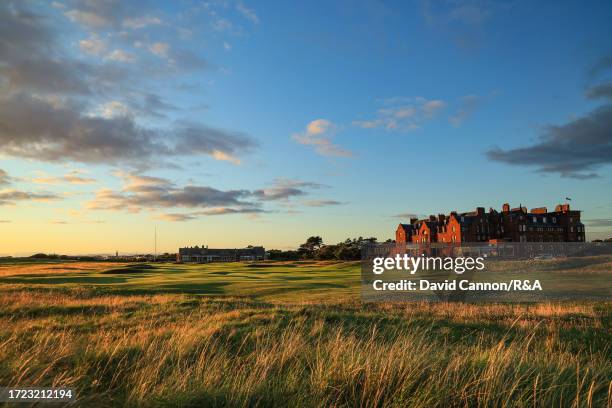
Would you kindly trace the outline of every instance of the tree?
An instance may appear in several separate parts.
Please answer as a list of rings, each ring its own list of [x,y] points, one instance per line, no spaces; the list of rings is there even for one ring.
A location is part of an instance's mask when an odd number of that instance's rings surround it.
[[[312,259],[314,257],[314,253],[320,249],[322,245],[323,241],[320,236],[312,236],[307,239],[305,243],[300,245],[298,252],[301,254],[302,258],[308,259]]]
[[[338,245],[323,245],[317,252],[316,250],[315,258],[319,260],[332,260],[337,259],[336,253],[338,249]]]

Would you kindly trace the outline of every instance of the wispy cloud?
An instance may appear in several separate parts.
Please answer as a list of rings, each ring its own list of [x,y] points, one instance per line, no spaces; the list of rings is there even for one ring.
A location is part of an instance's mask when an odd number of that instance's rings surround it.
[[[320,184],[311,182],[281,178],[274,180],[273,185],[263,189],[256,190],[253,192],[254,196],[260,200],[266,201],[287,200],[293,197],[303,196],[307,195],[309,189],[317,189],[323,187]]]
[[[482,98],[480,96],[473,94],[469,94],[471,95],[466,95],[461,98],[459,107],[456,112],[449,120],[452,125],[456,127],[460,127],[466,119],[468,119],[475,111],[480,103]]]
[[[157,215],[153,218],[165,221],[174,222],[182,222],[195,220],[202,217],[213,216],[243,214],[250,216],[271,212],[260,208],[252,207],[239,208],[231,207],[215,207],[199,211],[187,213],[166,213]]]
[[[612,219],[610,218],[601,218],[597,219],[589,219],[585,220],[588,226],[597,227],[612,227]]]
[[[310,122],[307,126],[305,132],[297,133],[292,136],[293,140],[300,144],[304,145],[313,146],[316,152],[323,156],[348,157],[354,155],[350,151],[342,148],[331,141],[337,130],[337,126],[330,121],[325,119],[317,119]]]
[[[1,169],[0,170],[0,185],[6,185],[10,184],[12,179],[11,178],[5,170]]]
[[[391,217],[395,218],[399,218],[408,220],[412,218],[418,218],[418,215],[414,213],[409,212],[406,212],[402,213],[396,214]]]
[[[247,7],[244,3],[240,2],[238,2],[236,6],[236,8],[245,18],[249,20],[255,24],[259,24],[259,18],[255,11],[252,9]]]
[[[157,17],[151,16],[142,16],[138,17],[130,17],[123,20],[122,25],[127,28],[132,29],[141,29],[153,25],[159,25],[163,22]]]
[[[393,97],[395,98],[384,99],[380,101],[383,106],[377,110],[376,117],[372,119],[364,120],[354,120],[352,125],[367,129],[383,129],[389,131],[410,132],[418,129],[422,126],[424,122],[433,118],[447,105],[444,101],[437,99],[428,99],[421,97]]]
[[[96,179],[84,176],[82,171],[78,170],[73,170],[60,177],[48,176],[43,173],[39,177],[32,178],[31,182],[38,184],[59,184],[64,183],[84,185],[85,184],[93,184],[97,182]]]
[[[43,202],[62,199],[62,197],[54,193],[46,192],[30,192],[13,189],[5,189],[0,191],[0,206],[9,205],[13,205],[17,203],[17,202],[26,201]]]
[[[344,202],[333,200],[308,200],[303,203],[305,206],[310,207],[319,207],[334,206],[347,204]]]
[[[423,18],[428,27],[433,30],[440,32],[446,35],[458,46],[465,49],[471,50],[479,48],[486,39],[486,26],[498,11],[512,7],[512,2],[505,2],[489,0],[445,1],[421,0],[421,9]]]

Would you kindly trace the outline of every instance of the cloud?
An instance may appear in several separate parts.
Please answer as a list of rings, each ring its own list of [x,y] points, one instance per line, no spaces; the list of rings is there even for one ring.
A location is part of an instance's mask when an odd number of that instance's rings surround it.
[[[257,14],[256,14],[254,10],[247,7],[241,2],[237,2],[236,9],[247,19],[256,24],[260,23],[259,22],[259,18]]]
[[[86,208],[92,210],[107,210],[137,212],[144,210],[181,207],[186,208],[204,208],[230,206],[245,208],[256,205],[245,200],[252,194],[246,190],[231,190],[223,191],[211,187],[195,185],[178,186],[168,180],[163,178],[125,173],[118,173],[124,182],[123,190],[115,191],[105,188],[98,191],[93,199],[86,204]]]
[[[175,49],[169,44],[165,42],[156,42],[148,45],[147,48],[150,53],[166,61],[169,68],[176,69],[199,70],[207,69],[209,65],[207,60],[187,49]],[[138,41],[137,46],[141,47],[145,45],[139,42]]]
[[[120,28],[123,21],[131,16],[139,16],[143,11],[128,2],[120,0],[108,0],[100,1],[82,0],[70,1],[68,8],[64,13],[70,20],[81,25],[87,29]]]
[[[513,165],[530,166],[535,166],[540,173],[556,173],[563,177],[579,179],[588,179],[598,177],[594,170],[602,166],[612,164],[612,103],[597,108],[586,115],[562,125],[554,125],[546,127],[540,136],[538,142],[529,146],[506,150],[495,148],[485,153],[489,159]]]
[[[352,156],[352,152],[344,149],[332,143],[331,139],[333,138],[337,128],[333,123],[325,119],[317,119],[310,122],[307,126],[304,132],[292,135],[293,140],[300,144],[314,146],[315,151],[319,154],[323,156],[348,157]]]
[[[58,184],[65,183],[82,185],[89,184],[93,184],[97,182],[97,180],[83,176],[81,171],[73,170],[63,176],[59,177],[47,176],[40,176],[32,179],[32,183],[43,184]]]
[[[106,41],[96,37],[91,37],[93,38],[86,39],[79,41],[79,46],[81,50],[88,54],[98,56],[102,56],[106,52],[107,46]]]
[[[270,212],[260,208],[248,207],[243,208],[221,207],[217,207],[190,213],[167,213],[158,215],[154,218],[165,221],[174,222],[182,222],[189,221],[201,218],[203,216],[210,216],[225,215],[240,214],[255,215]]]
[[[586,97],[593,99],[605,99],[604,103],[581,117],[572,120],[562,125],[550,125],[545,127],[538,138],[538,142],[530,146],[504,150],[497,147],[485,153],[489,159],[513,165],[530,166],[536,167],[537,171],[543,173],[556,173],[562,177],[583,180],[601,177],[594,171],[603,166],[612,164],[612,97],[612,83],[603,83],[591,87],[586,90]],[[595,73],[599,74],[612,68],[612,59],[605,57],[599,60],[591,69],[591,74]]]
[[[597,227],[612,227],[612,219],[606,218],[602,218],[604,219],[593,219],[585,220],[585,221],[588,226]]]
[[[366,129],[376,129],[378,128],[390,131],[410,132],[420,128],[424,122],[433,118],[447,105],[445,101],[434,99],[430,100],[422,97],[395,97],[379,101],[385,106],[377,110],[376,118],[367,120],[356,120],[351,123],[354,125]]]
[[[224,18],[219,18],[217,19],[211,23],[213,30],[220,32],[228,32],[233,30],[233,24],[228,20]]]
[[[225,154],[224,159],[248,152],[257,146],[255,140],[243,134],[216,129],[195,123],[179,122],[166,131],[141,127],[129,116],[94,117],[85,115],[77,106],[57,105],[47,100],[21,94],[5,98],[0,98],[0,123],[7,124],[0,129],[0,152],[10,156],[29,158],[52,162],[64,162],[68,160],[86,163],[115,163],[124,162],[136,164],[160,157],[199,155],[204,154],[220,158],[220,152]]]
[[[591,66],[589,70],[589,76],[594,77],[600,75],[608,70],[612,69],[612,54],[610,55],[602,56],[593,64]]]
[[[216,207],[218,208],[213,208],[197,212],[198,215],[202,215],[209,216],[217,215],[240,214],[257,214],[266,213],[271,212],[260,208],[252,207],[236,208],[226,207]]]
[[[0,220],[0,223],[11,223],[11,221],[9,220]]]
[[[400,218],[410,220],[408,219],[414,218],[418,218],[418,215],[414,213],[410,213],[408,212],[406,213],[401,213],[394,215],[393,214],[393,218]]]
[[[477,95],[466,95],[461,98],[460,105],[456,112],[449,120],[453,126],[458,127],[469,117],[474,113],[481,101],[481,98]]]
[[[87,26],[97,28],[101,28],[110,25],[111,21],[107,19],[103,16],[90,11],[70,10],[64,13],[70,20]]]
[[[322,187],[322,185],[315,183],[289,179],[279,178],[274,181],[273,185],[264,189],[254,190],[253,195],[260,200],[266,201],[287,200],[293,197],[308,195],[308,189],[317,189]]]
[[[133,55],[128,52],[118,49],[116,49],[111,52],[104,58],[106,58],[110,60],[122,62],[132,63],[136,61],[136,59]]]
[[[166,56],[164,64],[146,64],[136,59],[136,55],[109,42],[120,41],[121,35],[103,37],[99,32],[112,28],[118,31],[124,22],[132,27],[155,23],[154,19],[126,2],[113,0],[101,2],[68,2],[64,11],[69,19],[84,26],[90,33],[88,38],[77,42],[77,46],[85,53],[101,57],[99,61],[75,58],[71,50],[65,49],[63,37],[71,25],[59,27],[53,18],[38,14],[42,9],[29,10],[27,2],[0,1],[0,112],[0,155],[52,162],[72,161],[85,163],[128,164],[141,167],[180,156],[207,155],[218,160],[240,163],[241,155],[253,150],[258,144],[252,137],[236,132],[222,130],[198,123],[154,121],[155,125],[143,126],[139,116],[145,115],[163,119],[167,110],[179,110],[167,103],[151,89],[182,70],[204,69],[208,66],[206,60],[188,49],[175,50],[167,43],[153,42],[155,51]],[[130,67],[125,62],[135,63]]]
[[[169,44],[161,42],[157,42],[152,44],[148,46],[148,48],[151,53],[161,58],[165,58],[168,56],[168,52],[170,48]]]
[[[1,169],[0,170],[0,185],[6,185],[10,184],[12,179],[11,178],[5,170]]]
[[[612,99],[612,83],[605,83],[588,88],[586,92],[586,97],[590,99]]]
[[[191,214],[175,213],[169,213],[165,214],[161,214],[155,218],[164,221],[177,222],[181,222],[193,220],[198,218],[198,216],[196,215]]]
[[[449,0],[444,1],[422,0],[421,5],[422,16],[428,27],[449,36],[453,42],[461,48],[470,49],[475,49],[479,47],[487,37],[485,29],[487,24],[499,10],[511,7],[512,3],[487,0],[472,0],[460,2]]]
[[[58,200],[63,198],[53,193],[41,192],[29,192],[11,189],[0,190],[0,206],[9,205],[14,205],[18,201],[27,201],[44,202],[54,200]]]
[[[446,106],[446,103],[440,100],[431,100],[424,103],[422,108],[424,113],[426,117],[433,117],[438,111]]]
[[[305,206],[312,207],[319,207],[330,206],[343,205],[347,203],[333,200],[308,200],[310,201],[306,201],[303,203]]]
[[[270,187],[253,191],[245,190],[220,190],[209,186],[191,185],[179,186],[167,179],[163,178],[128,172],[118,171],[113,174],[122,180],[122,188],[118,190],[103,188],[97,191],[94,198],[85,204],[85,209],[92,210],[125,211],[134,213],[173,208],[185,208],[194,210],[189,212],[171,212],[157,215],[156,218],[171,221],[187,221],[202,216],[241,214],[256,215],[271,212],[261,206],[262,202],[279,201],[287,201],[291,198],[309,195],[310,190],[322,188],[322,184],[292,179],[276,179]],[[314,200],[305,202],[304,205],[314,207],[345,204],[331,200]]]
[[[108,119],[125,116],[131,116],[132,112],[129,107],[120,101],[114,101],[106,102],[94,110],[94,114],[102,117]]]
[[[123,21],[122,25],[127,28],[134,29],[140,29],[149,26],[154,25],[158,25],[162,23],[160,19],[156,17],[150,16],[143,16],[141,17],[135,17],[127,18]]]

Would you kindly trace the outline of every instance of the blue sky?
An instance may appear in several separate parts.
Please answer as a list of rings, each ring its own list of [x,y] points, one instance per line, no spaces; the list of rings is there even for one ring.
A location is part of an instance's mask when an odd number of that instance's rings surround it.
[[[3,95],[0,104],[0,225],[3,237],[0,253],[150,251],[153,227],[159,228],[161,250],[174,251],[180,245],[238,246],[251,244],[290,249],[315,233],[331,243],[353,236],[392,237],[396,224],[409,216],[471,209],[477,206],[500,208],[502,204],[552,207],[568,196],[583,213],[589,239],[612,236],[612,85],[611,3],[554,2],[428,1],[400,2],[129,2],[56,1],[46,2],[6,2],[1,8],[0,76]]]

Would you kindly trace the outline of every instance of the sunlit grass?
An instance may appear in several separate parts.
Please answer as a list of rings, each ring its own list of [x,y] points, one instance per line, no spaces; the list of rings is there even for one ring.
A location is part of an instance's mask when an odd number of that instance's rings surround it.
[[[122,283],[97,285],[6,283],[0,286],[0,384],[12,386],[63,386],[76,388],[79,406],[300,406],[493,407],[610,406],[612,363],[610,343],[610,304],[540,304],[524,305],[437,303],[361,304],[353,282],[358,282],[358,268],[354,265],[310,265],[262,268],[257,271],[276,281],[263,289],[253,287],[248,278],[211,274],[215,272],[232,272],[232,265],[218,265],[208,271],[199,266],[184,266],[185,280],[200,279],[189,275],[202,273],[214,280],[218,276],[236,280],[224,294],[182,294],[177,291],[152,292],[115,289]],[[284,273],[308,278],[315,295],[309,296],[303,280],[281,280]],[[323,283],[345,283],[338,292],[313,286],[319,278]],[[238,275],[246,273],[242,268],[233,268]],[[281,283],[288,289],[282,294]]]

